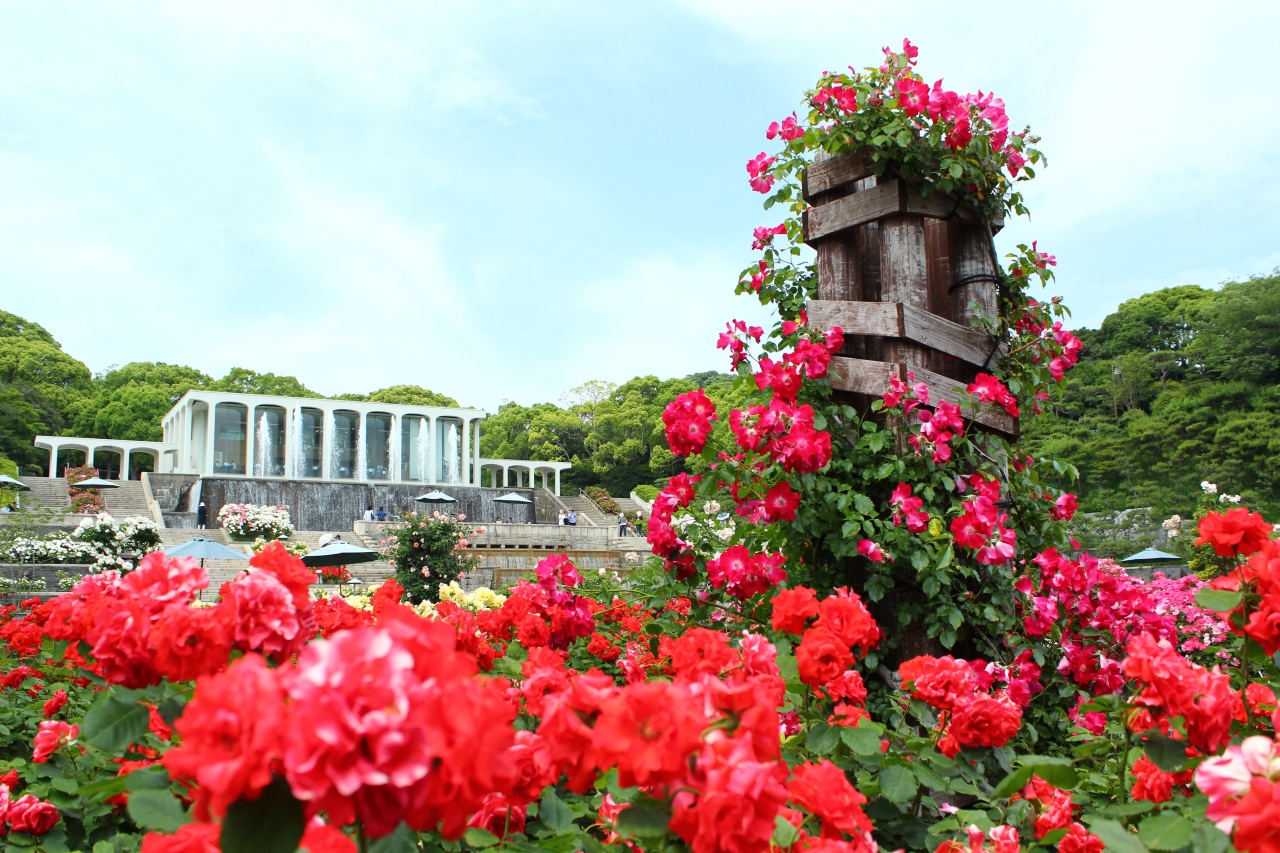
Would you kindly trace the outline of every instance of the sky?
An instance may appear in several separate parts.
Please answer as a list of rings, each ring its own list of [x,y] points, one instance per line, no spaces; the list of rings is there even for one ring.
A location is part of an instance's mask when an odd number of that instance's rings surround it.
[[[764,308],[732,293],[739,271],[752,262],[750,231],[777,219],[747,186],[746,159],[775,146],[763,137],[767,124],[792,112],[822,70],[876,64],[882,45],[918,44],[921,74],[961,91],[990,90],[1005,99],[1014,129],[1030,123],[1049,162],[1026,191],[1033,218],[1012,223],[997,239],[1002,250],[1033,239],[1059,259],[1057,285],[1080,326],[1095,326],[1122,301],[1165,286],[1221,283],[1280,267],[1280,166],[1277,159],[1280,5],[1272,3],[899,3],[694,0],[675,2],[237,2],[0,2],[0,308],[38,322],[95,372],[136,360],[188,364],[218,377],[234,366],[293,376],[326,395],[414,383],[493,411],[504,401],[553,401],[583,382],[728,368],[714,341],[726,319],[764,320]]]

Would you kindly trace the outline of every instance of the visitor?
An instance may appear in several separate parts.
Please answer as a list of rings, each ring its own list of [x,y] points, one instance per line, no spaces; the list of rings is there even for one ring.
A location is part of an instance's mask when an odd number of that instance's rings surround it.
[[[567,516],[566,512],[562,509],[559,513],[558,518],[558,525],[563,526],[567,524]]]
[[[571,526],[576,526],[577,522],[577,515],[576,510],[570,509],[570,510],[567,516],[567,524]]]
[[[637,510],[634,526],[636,536],[644,536],[644,520],[641,512]]]
[[[385,510],[385,507],[379,507],[376,516],[376,520],[380,522],[384,522],[388,519],[388,514]]]
[[[362,520],[368,522],[376,521],[374,509],[371,504],[366,510],[362,517]]]
[[[619,537],[624,537],[628,535],[628,520],[625,512],[620,511],[618,518],[619,532]]]
[[[202,501],[198,504],[197,515],[197,529],[205,529],[207,525],[207,517],[208,513],[206,503]]]

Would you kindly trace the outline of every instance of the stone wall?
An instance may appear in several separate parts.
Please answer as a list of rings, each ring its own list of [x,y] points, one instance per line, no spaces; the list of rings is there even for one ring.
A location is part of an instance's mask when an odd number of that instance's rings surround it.
[[[206,477],[201,480],[201,498],[207,505],[210,526],[215,526],[218,512],[225,503],[241,503],[287,506],[296,530],[350,531],[368,506],[386,508],[389,513],[402,515],[414,511],[447,510],[450,514],[463,513],[470,522],[494,522],[500,507],[503,518],[512,518],[521,523],[534,522],[534,504],[503,505],[494,503],[493,498],[510,491],[533,500],[533,489],[523,488],[493,489],[488,488],[364,482],[360,483],[328,483],[288,480],[240,479]],[[413,498],[434,489],[458,499],[456,503],[444,504],[417,503]]]
[[[190,506],[188,500],[191,489],[201,477],[194,474],[166,474],[146,473],[154,500],[159,504],[163,513],[186,511],[194,512],[195,507]]]

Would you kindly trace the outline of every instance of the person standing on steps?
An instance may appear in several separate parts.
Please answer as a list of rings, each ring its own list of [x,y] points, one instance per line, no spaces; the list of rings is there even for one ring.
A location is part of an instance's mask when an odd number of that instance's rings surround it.
[[[558,518],[558,526],[565,526],[567,523],[567,516],[566,512],[562,509],[559,513]]]
[[[202,501],[199,503],[197,511],[197,528],[201,529],[205,529],[207,525],[207,515],[208,513],[206,503]]]
[[[567,524],[571,526],[576,526],[577,522],[577,515],[576,510],[570,508],[567,518]]]
[[[375,521],[375,515],[373,507],[369,505],[366,510],[362,517],[362,521]]]
[[[620,511],[618,518],[619,532],[619,537],[624,537],[628,535],[628,521],[625,513]]]

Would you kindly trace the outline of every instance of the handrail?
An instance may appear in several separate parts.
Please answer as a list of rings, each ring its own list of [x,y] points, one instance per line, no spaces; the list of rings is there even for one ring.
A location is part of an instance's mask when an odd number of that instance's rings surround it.
[[[607,521],[611,517],[611,513],[606,513],[585,491],[580,488],[579,491],[579,496],[583,498],[595,508],[600,515],[602,519],[606,520],[606,526],[608,526]]]

